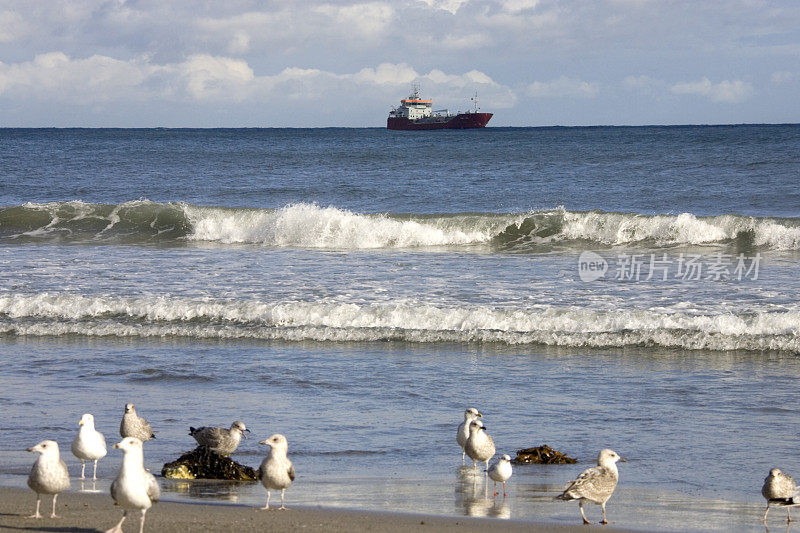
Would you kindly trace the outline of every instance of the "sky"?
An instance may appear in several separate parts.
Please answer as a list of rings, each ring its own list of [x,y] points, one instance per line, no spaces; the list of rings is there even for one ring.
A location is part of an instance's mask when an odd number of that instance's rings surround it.
[[[481,110],[494,113],[490,126],[800,123],[800,0],[383,0],[369,1],[243,0],[0,0],[0,127],[383,127],[389,111],[418,82],[422,95],[435,101],[435,109],[465,110],[471,107],[470,97],[477,93]]]

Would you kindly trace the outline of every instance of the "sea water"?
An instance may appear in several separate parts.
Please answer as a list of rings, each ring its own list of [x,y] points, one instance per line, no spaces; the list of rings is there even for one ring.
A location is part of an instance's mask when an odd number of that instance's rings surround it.
[[[32,458],[22,450],[46,438],[57,440],[69,465],[78,472],[69,450],[81,413],[91,412],[110,443],[116,442],[123,405],[132,401],[153,426],[158,438],[146,444],[146,464],[154,471],[194,446],[187,427],[244,421],[253,432],[234,458],[255,467],[266,451],[256,443],[274,433],[286,434],[299,477],[287,493],[289,504],[482,516],[577,524],[577,505],[554,501],[554,496],[607,446],[629,460],[620,465],[621,482],[608,507],[610,520],[620,527],[671,530],[757,530],[765,506],[759,488],[771,467],[799,474],[798,437],[800,210],[800,125],[773,126],[485,129],[480,131],[390,132],[380,129],[236,130],[0,130],[0,483],[22,487]],[[516,466],[504,500],[469,463],[463,467],[454,431],[466,406],[479,408],[500,454],[546,443],[580,460],[576,465]],[[264,490],[259,485],[161,480],[166,498],[263,504]],[[99,465],[100,481],[82,488],[106,491],[120,460],[113,449]]]

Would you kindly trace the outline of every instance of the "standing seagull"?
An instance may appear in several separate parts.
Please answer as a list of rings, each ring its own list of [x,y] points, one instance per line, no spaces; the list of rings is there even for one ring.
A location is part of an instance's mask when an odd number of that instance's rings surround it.
[[[80,428],[78,434],[73,441],[71,448],[72,452],[82,463],[81,480],[85,479],[85,461],[89,460],[94,461],[94,465],[93,480],[96,480],[97,461],[108,454],[104,435],[95,429],[93,415],[87,413],[83,415],[79,422]]]
[[[467,408],[464,413],[464,421],[458,426],[456,439],[459,445],[462,449],[462,466],[465,461],[465,453],[464,449],[468,438],[469,438],[469,422],[483,416],[476,408]]]
[[[497,482],[503,482],[503,496],[506,497],[506,481],[511,477],[512,473],[511,460],[510,456],[504,454],[494,463],[490,467],[488,471],[488,475],[494,482],[494,494],[495,498],[498,494],[496,488]]]
[[[269,454],[262,462],[258,470],[258,476],[267,491],[267,499],[263,510],[269,510],[270,493],[270,489],[281,489],[281,510],[285,510],[284,499],[285,501],[285,489],[288,488],[296,477],[294,468],[291,461],[287,458],[288,443],[284,435],[276,434],[267,439],[258,443],[270,446],[270,450]]]
[[[767,501],[767,507],[763,519],[765,524],[770,506],[770,503],[789,504],[793,505],[797,490],[795,482],[792,477],[784,473],[779,468],[773,468],[765,479],[762,489],[762,495]],[[790,507],[787,507],[787,523],[791,522]]]
[[[476,419],[470,422],[469,427],[469,437],[465,445],[465,452],[473,461],[475,470],[477,470],[477,461],[484,462],[488,470],[488,462],[495,454],[495,446],[493,440],[485,431],[485,426],[481,421]]]
[[[223,456],[229,456],[234,453],[238,446],[242,437],[246,439],[245,432],[249,432],[244,423],[240,421],[234,421],[229,430],[219,427],[202,427],[198,428],[190,427],[189,434],[195,438],[199,445],[205,446],[216,453]]]
[[[151,426],[145,418],[138,416],[133,403],[126,403],[124,414],[120,424],[120,434],[123,438],[130,437],[134,437],[144,442],[155,438]]]
[[[28,518],[42,518],[40,512],[41,494],[53,494],[51,518],[58,518],[55,511],[57,495],[70,487],[69,473],[66,464],[60,458],[58,445],[55,441],[45,440],[33,447],[27,449],[28,452],[35,452],[40,454],[31,469],[27,482],[28,486],[37,493],[36,513]]]
[[[601,524],[607,524],[605,505],[615,490],[619,477],[616,461],[628,462],[611,449],[604,449],[598,454],[598,466],[587,469],[581,473],[577,479],[571,482],[562,494],[556,497],[566,501],[578,501],[584,525],[590,523],[585,516],[583,508],[583,501],[589,501],[602,506],[603,516]]]
[[[138,438],[128,437],[113,446],[123,451],[123,460],[122,465],[117,476],[111,485],[110,490],[111,495],[115,502],[124,509],[123,517],[117,525],[105,533],[122,533],[122,525],[126,518],[129,510],[140,509],[141,515],[139,533],[143,533],[144,528],[145,514],[150,507],[160,499],[160,489],[156,478],[143,467],[143,448],[142,443]]]

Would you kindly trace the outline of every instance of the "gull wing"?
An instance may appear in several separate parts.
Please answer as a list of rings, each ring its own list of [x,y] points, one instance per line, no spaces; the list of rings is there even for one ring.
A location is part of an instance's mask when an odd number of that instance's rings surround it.
[[[158,502],[160,498],[160,487],[158,482],[154,475],[148,472],[145,472],[145,479],[147,483],[147,494],[150,499],[152,503]]]

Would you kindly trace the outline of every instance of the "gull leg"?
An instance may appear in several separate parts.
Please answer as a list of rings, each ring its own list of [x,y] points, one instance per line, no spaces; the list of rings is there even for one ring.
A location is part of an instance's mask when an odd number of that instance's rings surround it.
[[[97,478],[96,477],[97,464],[98,460],[94,460],[94,465],[93,478],[92,478],[94,482]]]
[[[790,509],[792,508],[787,506],[787,523],[793,522],[792,521],[790,514]]]
[[[285,499],[285,489],[282,489],[281,492],[281,505],[279,509],[282,510],[286,510],[285,503],[284,505]]]
[[[579,500],[579,507],[580,511],[583,521],[584,524],[590,524],[584,513],[583,504],[583,500]]]
[[[494,493],[493,495],[496,499],[497,495],[498,495],[496,482],[494,482]]]
[[[82,466],[81,472],[81,476],[80,478],[81,480],[85,479],[85,461],[81,460]]]
[[[56,515],[56,502],[58,494],[57,493],[53,495],[52,507],[51,518],[58,518],[60,517]]]
[[[763,518],[763,522],[766,523],[768,513],[770,506],[769,501],[767,501],[767,505],[765,513]]]
[[[37,494],[36,509],[35,514],[28,516],[28,518],[34,518],[39,519],[37,518],[42,518],[42,514],[41,516],[40,511],[41,496],[38,492]]]
[[[121,519],[117,525],[111,529],[108,530],[104,533],[122,533],[122,525],[125,520],[127,516],[127,510],[125,510]]]
[[[503,485],[503,493],[504,499],[507,496],[506,491],[506,483],[504,480]]]
[[[139,533],[143,533],[144,529],[145,516],[147,509],[142,509],[141,512],[140,526]]]
[[[462,448],[462,465],[466,464],[465,463],[465,452]]]
[[[262,508],[259,509],[263,510],[268,510],[269,508],[270,496],[270,492],[271,491],[267,490],[267,497],[265,506]]]
[[[606,518],[606,516],[605,501],[602,505],[601,503],[603,518],[600,523],[605,525],[609,523]]]

